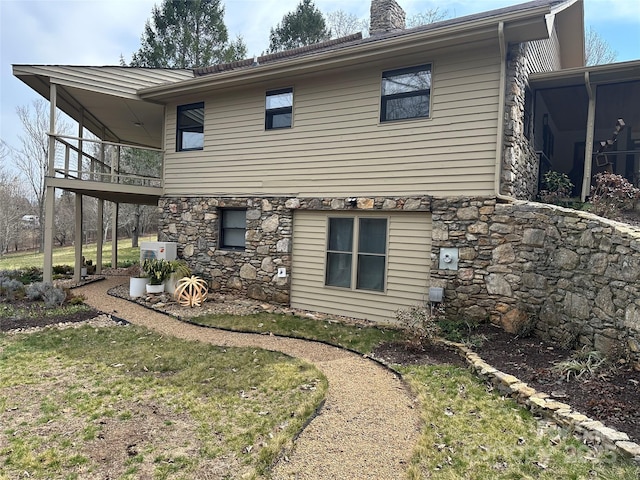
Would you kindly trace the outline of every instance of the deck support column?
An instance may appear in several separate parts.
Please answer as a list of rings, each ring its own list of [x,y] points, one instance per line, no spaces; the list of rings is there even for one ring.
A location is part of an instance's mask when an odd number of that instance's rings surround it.
[[[77,284],[81,279],[81,270],[83,266],[82,257],[83,233],[83,228],[82,215],[83,211],[82,204],[82,195],[75,193],[75,225],[74,248],[75,255],[74,268],[74,280]]]
[[[585,71],[585,84],[589,98],[587,123],[586,128],[585,154],[583,176],[581,192],[581,201],[584,202],[590,191],[592,168],[593,148],[595,124],[596,98],[596,90],[592,89],[589,77],[589,73]]]
[[[45,180],[45,215],[44,238],[43,281],[48,282],[52,282],[53,252],[53,246],[55,198],[55,188],[47,185],[47,177],[54,177],[55,175],[55,140],[57,97],[56,83],[51,83],[50,88],[50,115],[49,132],[48,155],[48,171]],[[38,220],[42,222],[43,218]]]
[[[96,259],[96,273],[97,275],[101,274],[102,270],[102,263],[103,253],[102,251],[104,238],[103,236],[104,214],[104,199],[98,199],[97,208],[97,227],[96,242],[97,246]]]
[[[117,229],[118,221],[118,214],[119,204],[113,201],[111,211],[112,245],[111,262],[112,268],[117,268],[117,237],[118,227]]]

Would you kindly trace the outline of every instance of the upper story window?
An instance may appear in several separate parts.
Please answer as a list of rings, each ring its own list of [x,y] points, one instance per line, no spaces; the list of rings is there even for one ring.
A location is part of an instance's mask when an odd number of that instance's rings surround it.
[[[352,288],[359,290],[385,291],[385,277],[387,258],[387,219],[383,218],[351,217],[329,217],[325,284],[329,286]]]
[[[382,73],[381,115],[380,122],[423,117],[430,117],[431,64],[427,64],[408,68],[386,71]]]
[[[246,209],[222,209],[219,211],[220,225],[220,240],[219,244],[222,249],[240,250],[245,249],[246,217]]]
[[[178,106],[177,111],[177,142],[176,151],[202,150],[204,145],[204,102],[196,103]]]
[[[265,114],[265,130],[287,128],[291,128],[292,124],[293,88],[286,88],[284,89],[274,90],[266,92]]]

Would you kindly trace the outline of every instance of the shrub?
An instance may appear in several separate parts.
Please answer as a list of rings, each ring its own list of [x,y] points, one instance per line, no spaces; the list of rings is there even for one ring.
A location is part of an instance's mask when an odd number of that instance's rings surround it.
[[[34,301],[38,301],[42,300],[45,304],[45,306],[51,308],[62,305],[66,299],[67,296],[63,290],[55,287],[51,283],[45,282],[37,282],[30,285],[26,288],[26,294],[28,299]]]
[[[556,362],[553,367],[553,370],[563,375],[568,383],[573,376],[577,380],[594,375],[605,363],[605,358],[597,351],[590,351],[583,347],[582,349],[573,353],[569,359],[560,362]]]
[[[437,321],[442,337],[450,341],[462,343],[470,347],[480,347],[488,339],[483,335],[474,333],[478,326],[479,322],[475,321],[443,318]]]
[[[440,332],[438,321],[444,315],[444,308],[441,304],[438,306],[430,308],[422,305],[414,305],[406,309],[400,309],[395,312],[396,319],[400,325],[408,334],[410,339],[409,341],[415,348],[422,348],[432,343]]]
[[[23,296],[25,293],[25,288],[23,284],[19,281],[13,278],[6,276],[0,276],[0,301],[4,301],[6,300],[11,301]]]
[[[542,183],[544,188],[539,193],[539,197],[542,202],[559,205],[568,205],[574,185],[566,174],[554,171],[549,171],[544,174]]]
[[[69,265],[54,265],[52,268],[52,273],[55,275],[69,275],[73,273],[73,269],[74,268]]]
[[[42,273],[42,269],[37,267],[29,267],[19,271],[19,279],[24,285],[28,285],[35,282],[41,282],[43,278]]]
[[[603,172],[595,175],[596,185],[592,187],[590,194],[590,199],[592,207],[591,211],[596,214],[611,219],[617,219],[622,212],[633,209],[635,203],[640,197],[640,189],[636,188],[622,176],[607,172]]]

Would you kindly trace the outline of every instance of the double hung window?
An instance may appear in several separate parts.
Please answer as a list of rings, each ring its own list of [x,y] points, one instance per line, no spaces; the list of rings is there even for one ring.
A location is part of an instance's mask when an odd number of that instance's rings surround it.
[[[430,116],[431,72],[431,64],[408,68],[386,71],[382,73],[381,122]]]
[[[246,218],[246,210],[242,209],[221,209],[219,217],[220,219],[220,249],[241,250],[245,248]]]
[[[293,88],[286,88],[284,89],[274,90],[266,92],[265,111],[265,129],[267,130],[287,128],[291,128],[292,124]]]
[[[177,109],[177,132],[176,134],[177,140],[176,151],[202,150],[204,145],[204,102],[191,104],[178,106]]]
[[[387,219],[383,218],[355,217],[331,217],[328,222],[328,234],[325,285],[359,290],[384,291],[385,287],[387,246]]]

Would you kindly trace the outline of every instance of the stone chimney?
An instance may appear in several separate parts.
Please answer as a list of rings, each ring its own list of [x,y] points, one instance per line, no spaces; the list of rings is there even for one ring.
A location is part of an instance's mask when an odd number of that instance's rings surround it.
[[[370,11],[370,26],[369,33],[372,36],[394,30],[401,30],[405,28],[405,13],[395,0],[372,0]]]

